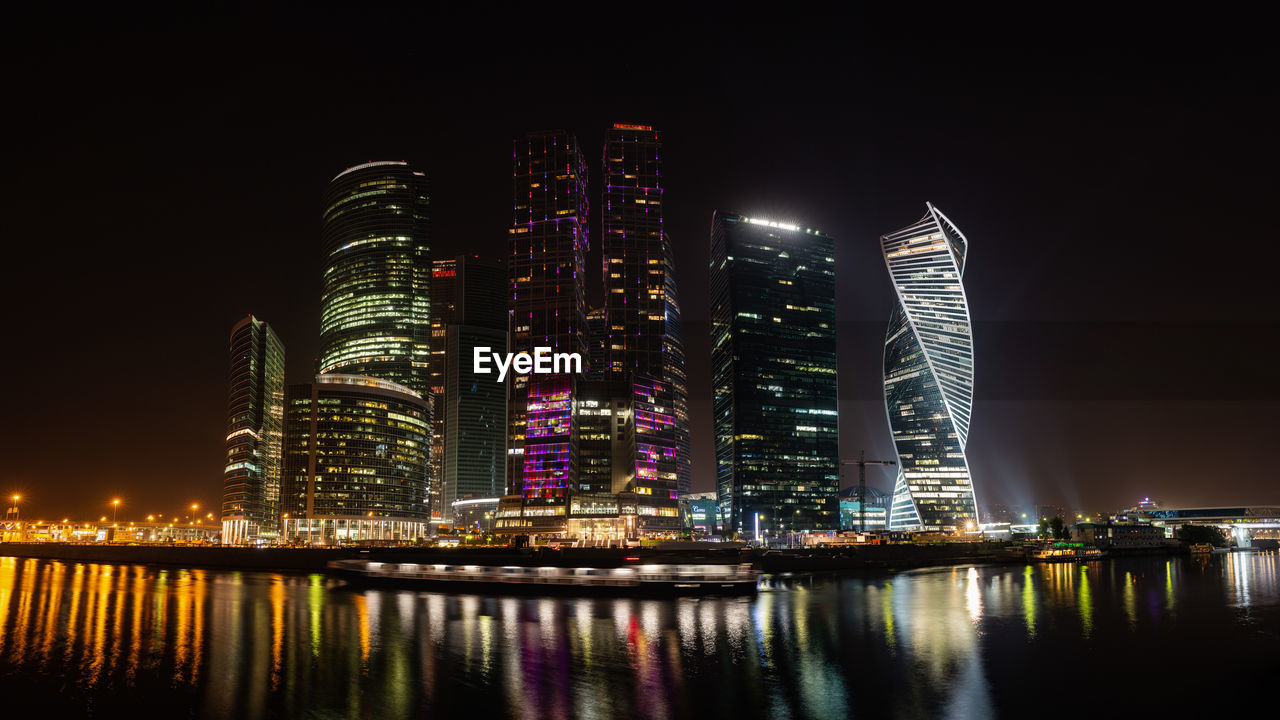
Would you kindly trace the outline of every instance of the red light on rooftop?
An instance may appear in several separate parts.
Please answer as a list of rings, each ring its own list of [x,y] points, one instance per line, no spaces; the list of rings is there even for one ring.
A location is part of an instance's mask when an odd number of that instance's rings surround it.
[[[612,126],[615,129],[631,130],[652,131],[652,126],[616,123]]]

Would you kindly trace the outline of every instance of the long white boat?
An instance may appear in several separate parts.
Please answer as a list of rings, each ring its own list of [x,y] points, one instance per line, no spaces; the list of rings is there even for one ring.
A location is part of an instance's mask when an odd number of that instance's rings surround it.
[[[461,590],[468,585],[503,586],[510,589],[542,590],[601,591],[671,594],[740,594],[756,592],[760,575],[750,563],[716,564],[638,562],[619,567],[578,567],[505,565],[501,566],[433,563],[394,563],[352,559],[329,562],[330,568],[348,577],[373,581],[388,581],[401,585],[430,585],[455,587]]]

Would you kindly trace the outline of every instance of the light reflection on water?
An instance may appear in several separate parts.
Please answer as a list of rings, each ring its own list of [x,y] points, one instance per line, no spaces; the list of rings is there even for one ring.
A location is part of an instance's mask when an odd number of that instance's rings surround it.
[[[1080,564],[940,568],[873,578],[810,577],[771,579],[756,598],[674,599],[490,597],[395,590],[351,590],[321,576],[164,569],[0,558],[0,690],[55,715],[62,711],[109,715],[138,703],[204,717],[279,717],[300,715],[388,718],[463,713],[512,718],[731,717],[741,718],[980,717],[1015,714],[1038,703],[1037,673],[1057,674],[1092,693],[1129,691],[1129,682],[1156,681],[1166,653],[1230,651],[1236,681],[1252,667],[1267,668],[1280,617],[1276,554],[1240,553],[1209,558],[1143,558]],[[1123,686],[1110,669],[1125,667]]]

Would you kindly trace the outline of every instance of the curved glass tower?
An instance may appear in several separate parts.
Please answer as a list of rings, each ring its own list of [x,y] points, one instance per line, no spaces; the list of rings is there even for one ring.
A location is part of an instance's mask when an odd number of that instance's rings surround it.
[[[973,396],[973,353],[971,324],[962,279],[968,240],[935,206],[926,202],[927,213],[918,223],[881,237],[882,248],[897,298],[887,332],[884,357],[884,387],[887,416],[899,458],[899,471],[892,497],[888,523],[891,530],[964,530],[977,523],[976,502],[965,453]]]
[[[400,383],[427,398],[429,391],[428,369],[430,332],[429,287],[432,267],[429,256],[429,200],[426,176],[403,162],[387,161],[362,164],[338,174],[325,191],[322,236],[323,270],[320,371],[364,375]]]

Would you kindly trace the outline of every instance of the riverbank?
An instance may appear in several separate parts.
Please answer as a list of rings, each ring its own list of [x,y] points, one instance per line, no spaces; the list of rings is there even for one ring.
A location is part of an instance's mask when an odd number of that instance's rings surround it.
[[[988,542],[963,543],[897,544],[785,550],[760,550],[730,544],[684,543],[672,549],[508,548],[465,548],[443,549],[403,548],[252,548],[212,546],[126,545],[55,543],[0,543],[0,555],[86,563],[139,564],[284,572],[325,572],[330,561],[358,559],[392,563],[430,563],[471,565],[581,567],[612,568],[635,562],[695,563],[730,563],[749,562],[765,574],[796,572],[886,572],[925,567],[970,564],[1021,564],[1027,561],[1016,543]],[[1150,549],[1144,553],[1169,554],[1172,550]]]

